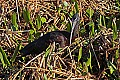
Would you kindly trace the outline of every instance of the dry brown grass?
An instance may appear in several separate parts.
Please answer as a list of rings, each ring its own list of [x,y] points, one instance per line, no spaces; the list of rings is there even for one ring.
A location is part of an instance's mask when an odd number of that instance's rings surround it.
[[[12,80],[21,79],[23,80],[28,78],[32,80],[33,79],[37,80],[40,79],[44,79],[47,77],[48,80],[51,79],[62,79],[60,80],[67,79],[75,80],[78,79],[111,79],[107,76],[106,76],[105,72],[109,73],[107,63],[105,60],[112,61],[110,62],[114,63],[117,68],[116,70],[120,70],[120,62],[118,58],[117,62],[118,61],[116,64],[115,55],[117,49],[119,54],[120,54],[120,36],[119,27],[120,25],[118,25],[118,33],[117,31],[118,38],[115,40],[113,40],[113,29],[102,26],[104,25],[99,25],[101,26],[101,30],[92,37],[88,36],[87,32],[83,33],[80,37],[76,38],[76,41],[72,43],[72,45],[64,47],[66,48],[64,49],[58,49],[57,53],[54,49],[55,49],[55,44],[51,44],[50,46],[49,53],[48,57],[45,57],[45,53],[48,51],[45,51],[35,57],[31,56],[27,63],[25,62],[21,62],[15,61],[17,62],[12,63],[12,68],[8,68],[4,70],[2,67],[2,64],[0,64],[1,71],[0,75],[4,77],[5,76],[10,79]],[[68,0],[67,1],[68,5],[67,7],[63,7],[63,2],[56,1],[56,0],[52,1],[42,0],[44,1],[32,0],[14,0],[10,1],[6,0],[6,1],[1,0],[0,3],[1,4],[0,9],[0,45],[4,50],[7,54],[8,57],[11,58],[14,52],[16,47],[18,44],[22,44],[22,46],[25,46],[28,42],[29,33],[32,28],[30,24],[29,23],[27,24],[23,18],[23,14],[22,14],[24,9],[28,9],[30,12],[30,18],[33,23],[34,27],[37,31],[38,34],[50,32],[56,30],[67,30],[67,24],[69,23],[70,13],[74,11],[75,11],[75,3],[72,3]],[[114,16],[118,21],[120,13],[119,12],[118,7],[116,7],[116,2],[111,0],[103,0],[105,1],[99,0],[80,0],[79,2],[78,0],[79,13],[81,20],[81,27],[86,28],[86,26],[90,20],[86,15],[86,9],[91,8],[94,10],[94,15],[93,21],[96,21],[97,18],[99,18],[99,15],[104,15],[102,16],[109,17]],[[78,51],[81,46],[83,47],[83,58],[81,58],[80,62],[77,62],[76,59],[71,59],[70,57],[66,57],[62,58],[61,55],[65,53],[64,50],[68,50],[67,54],[69,55],[76,50]],[[91,63],[93,67],[93,72],[89,71],[87,71],[87,67],[83,64],[86,60],[84,61],[84,57],[87,58],[89,57],[89,50],[91,50],[93,54]],[[38,15],[42,15],[41,16],[46,18],[46,22],[43,24],[39,30],[37,30],[37,26],[35,23],[35,21]],[[15,11],[17,15],[18,30],[13,32],[12,28],[11,17],[12,16]],[[119,72],[115,71],[114,74],[115,76],[119,76]],[[88,44],[85,45],[83,44],[89,40]],[[58,11],[58,8],[60,8],[61,12]],[[66,0],[61,0],[64,1]],[[34,38],[35,40],[35,35]],[[73,47],[72,49],[70,48]]]

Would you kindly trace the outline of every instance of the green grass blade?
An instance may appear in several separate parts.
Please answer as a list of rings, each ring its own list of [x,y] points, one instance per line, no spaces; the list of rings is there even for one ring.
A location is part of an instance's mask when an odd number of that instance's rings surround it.
[[[91,29],[91,35],[94,35],[95,33],[94,26],[94,22],[92,21],[88,23],[90,24],[89,25]]]
[[[49,54],[50,52],[50,44],[49,46],[46,50],[45,55],[46,58]]]
[[[117,49],[115,55],[115,59],[118,59],[119,57],[119,49]]]
[[[6,65],[4,61],[2,53],[0,51],[0,59],[2,63],[3,67],[3,69]]]
[[[92,57],[91,58],[92,55],[90,50],[89,49],[90,59],[90,69],[92,69],[91,63]]]
[[[94,13],[94,10],[90,8],[89,7],[86,11],[87,14],[86,15],[91,19]]]
[[[70,23],[70,21],[67,25],[67,31],[70,32],[72,27]]]
[[[44,74],[44,80],[48,80],[46,74]]]
[[[28,38],[28,42],[32,42],[34,39],[34,37],[31,33]]]
[[[45,17],[41,17],[41,20],[42,24],[46,22],[46,18]]]
[[[16,48],[12,57],[10,61],[13,62],[15,61],[17,55],[19,50],[20,50],[21,46],[20,43]]]
[[[28,23],[30,20],[30,12],[27,10],[23,10],[23,16],[24,20]]]
[[[113,40],[116,40],[117,38],[117,30],[116,21],[115,23],[116,19],[113,19],[112,27],[113,29]]]
[[[80,47],[79,52],[78,59],[78,63],[80,59],[81,59],[82,55],[82,47]]]
[[[105,17],[103,15],[103,26],[106,27]]]
[[[79,13],[79,9],[78,5],[77,0],[75,0],[75,7],[76,13]]]
[[[13,26],[12,27],[13,31],[19,30],[18,29],[18,25],[16,19],[17,21],[16,14],[17,13],[13,13],[12,18],[12,22]]]
[[[32,26],[33,29],[35,29],[33,24],[31,20],[29,21],[31,26]]]
[[[29,33],[32,35],[34,32],[35,31],[31,29]]]
[[[74,13],[79,13],[79,9],[78,5],[77,0],[71,0],[72,3],[75,3],[75,7],[74,5],[75,9]]]
[[[64,0],[63,4],[66,8],[69,4],[65,1]]]
[[[115,1],[119,8],[120,8],[120,4],[119,0],[117,0]]]
[[[90,66],[91,68],[91,53],[89,49],[90,58],[89,56],[87,63],[86,61],[86,66]]]
[[[98,24],[98,29],[101,30],[102,22],[102,16],[100,15],[98,20],[99,26]]]
[[[16,19],[16,13],[13,13],[12,18],[12,24],[15,25],[17,24]]]
[[[37,29],[39,30],[40,29],[42,24],[41,21],[41,17],[39,15],[36,20]]]
[[[5,65],[6,63],[9,67],[11,65],[8,59],[7,60],[7,55],[6,54],[2,48],[1,46],[0,49],[0,53],[2,54]]]
[[[107,61],[107,64],[110,71],[110,75],[111,74],[116,70],[116,66],[112,63],[109,61]]]

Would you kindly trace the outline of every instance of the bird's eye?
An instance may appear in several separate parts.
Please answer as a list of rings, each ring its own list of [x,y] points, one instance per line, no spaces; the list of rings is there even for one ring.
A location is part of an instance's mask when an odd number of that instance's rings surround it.
[[[56,38],[59,39],[59,37]]]

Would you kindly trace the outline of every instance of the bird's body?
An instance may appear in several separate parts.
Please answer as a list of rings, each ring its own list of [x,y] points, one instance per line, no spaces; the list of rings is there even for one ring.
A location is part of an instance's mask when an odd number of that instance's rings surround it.
[[[22,53],[22,57],[23,56],[31,54],[37,54],[41,53],[41,52],[46,50],[46,49],[49,45],[49,44],[54,42],[59,43],[60,47],[62,48],[69,44],[69,40],[68,40],[70,37],[70,33],[66,31],[54,31],[50,32],[46,34],[41,37],[40,37],[27,45],[20,51]]]
[[[72,26],[73,24],[72,28],[71,33],[66,31],[53,31],[46,34],[34,41],[30,43],[21,50],[19,51],[23,54],[21,55],[24,56],[31,54],[37,54],[41,53],[41,52],[46,50],[46,48],[51,44],[49,43],[53,43],[54,42],[59,43],[60,47],[63,48],[68,45],[72,43],[71,42],[73,38],[74,37],[75,37],[77,33],[76,32],[76,28],[78,31],[79,21],[80,19],[78,14],[75,14],[72,19]]]

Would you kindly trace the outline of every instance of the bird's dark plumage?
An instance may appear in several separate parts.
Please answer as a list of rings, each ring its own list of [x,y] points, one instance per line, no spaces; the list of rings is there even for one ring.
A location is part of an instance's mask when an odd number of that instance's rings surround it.
[[[37,54],[41,53],[41,52],[46,50],[46,49],[49,45],[50,43],[55,42],[60,44],[60,48],[61,46],[62,48],[66,46],[65,45],[69,44],[69,40],[68,42],[66,42],[69,37],[70,37],[70,33],[65,31],[54,31],[50,32],[41,37],[34,41],[25,46],[20,52],[22,53],[22,57],[23,56],[31,54]]]
[[[21,50],[19,51],[23,54],[21,55],[24,56],[31,54],[37,54],[41,53],[41,52],[46,50],[46,49],[49,45],[49,44],[54,42],[59,43],[60,47],[63,48],[67,45],[71,44],[70,43],[70,35],[71,35],[75,36],[75,32],[74,34],[72,33],[70,33],[66,31],[54,31],[50,32],[44,35],[36,40],[32,42],[27,45]],[[75,14],[72,19],[72,23],[74,23],[71,25],[75,25],[72,27],[75,27],[76,30],[76,27],[80,26],[78,24],[79,19],[80,21],[78,14]]]

